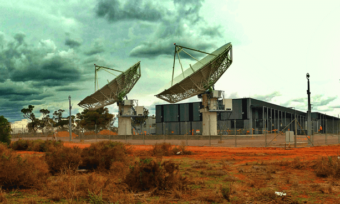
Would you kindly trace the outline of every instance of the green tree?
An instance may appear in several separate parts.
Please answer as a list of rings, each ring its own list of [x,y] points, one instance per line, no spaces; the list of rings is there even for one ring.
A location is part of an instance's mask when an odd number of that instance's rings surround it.
[[[56,122],[55,127],[59,127],[61,129],[66,129],[68,128],[63,126],[67,126],[69,123],[69,121],[67,120],[63,120],[62,115],[65,110],[59,109],[59,110],[54,112],[53,115],[53,120]]]
[[[33,112],[34,106],[30,105],[29,104],[28,108],[24,108],[20,111],[24,114],[23,117],[28,119],[32,121],[29,123],[28,123],[27,127],[29,131],[30,132],[34,132],[35,134],[39,126],[39,120],[37,120],[34,113]]]
[[[46,109],[40,109],[40,112],[42,115],[43,116],[41,120],[38,121],[38,124],[39,128],[42,132],[43,134],[44,132],[44,128],[48,126],[50,117],[49,115],[50,111]]]
[[[3,116],[0,116],[0,142],[7,143],[9,145],[11,142],[11,137],[10,133],[12,130],[10,124],[7,119]]]
[[[109,113],[108,108],[102,108],[92,111],[86,109],[82,112],[77,114],[76,117],[79,121],[80,120],[79,124],[81,128],[83,128],[86,130],[95,130],[95,126],[97,126],[97,130],[109,128],[110,124],[111,121],[114,115]]]

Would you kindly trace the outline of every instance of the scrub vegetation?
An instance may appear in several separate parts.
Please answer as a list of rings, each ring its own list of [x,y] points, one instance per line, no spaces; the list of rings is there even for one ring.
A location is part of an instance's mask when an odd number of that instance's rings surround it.
[[[316,147],[307,149],[316,152],[323,148],[330,148],[333,153],[326,156],[317,156],[311,157],[307,155],[294,156],[292,151],[275,150],[271,148],[262,148],[260,153],[259,149],[239,148],[231,148],[222,150],[221,148],[187,147],[183,144],[179,146],[173,146],[168,143],[163,143],[150,146],[134,146],[116,142],[104,142],[94,143],[85,147],[75,144],[71,145],[53,141],[28,141],[20,140],[8,146],[0,143],[0,202],[5,203],[148,203],[316,203],[335,202],[340,199],[340,160],[336,153],[340,146]],[[274,192],[282,192],[283,196],[278,195]]]

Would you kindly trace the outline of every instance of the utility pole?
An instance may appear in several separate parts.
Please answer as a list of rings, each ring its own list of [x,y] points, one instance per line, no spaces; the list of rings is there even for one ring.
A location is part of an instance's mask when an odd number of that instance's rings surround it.
[[[310,76],[308,72],[306,75],[306,77],[308,81],[308,88],[307,92],[308,98],[308,105],[307,120],[307,134],[310,138],[310,140],[312,136],[311,129],[311,111],[310,96],[311,92],[310,91],[310,84],[309,80]],[[311,141],[309,140],[308,139],[308,144],[311,145]]]
[[[295,128],[295,135],[294,142],[294,146],[296,149],[297,139],[297,124],[296,113],[296,109],[294,106],[294,114],[295,126],[294,124]]]
[[[72,141],[72,130],[71,115],[71,108],[72,110],[71,101],[71,96],[69,96],[69,132],[70,136],[69,141]]]

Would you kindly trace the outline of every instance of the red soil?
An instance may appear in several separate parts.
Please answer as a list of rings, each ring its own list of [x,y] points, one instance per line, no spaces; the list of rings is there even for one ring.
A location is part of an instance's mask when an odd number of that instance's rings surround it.
[[[40,152],[28,151],[14,151],[15,153],[20,154],[27,154],[32,155],[33,154],[44,155],[44,152]]]
[[[187,146],[185,150],[192,151],[195,155],[188,155],[188,157],[201,160],[202,159],[217,159],[230,158],[234,160],[239,161],[235,164],[239,164],[261,160],[266,161],[288,159],[299,157],[303,158],[303,160],[313,160],[320,156],[335,156],[339,154],[340,150],[340,145],[334,145],[330,146],[323,146],[313,147],[299,148],[290,150],[286,150],[282,148],[274,148],[270,147],[266,148],[258,148],[252,147],[238,148],[216,147],[207,147]],[[154,147],[151,145],[132,145],[134,151],[138,152],[151,150]],[[64,143],[64,146],[70,147],[77,146],[80,148],[90,147],[90,144],[70,143]],[[175,157],[179,156],[172,156]]]
[[[59,131],[61,132],[57,132],[56,136],[59,137],[69,137],[70,135],[68,131]],[[78,137],[78,135],[72,132],[72,138],[74,138]],[[50,136],[52,136],[51,134]]]

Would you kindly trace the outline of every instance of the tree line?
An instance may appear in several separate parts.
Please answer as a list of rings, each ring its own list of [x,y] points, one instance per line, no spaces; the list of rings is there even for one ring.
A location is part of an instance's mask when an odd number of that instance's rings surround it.
[[[27,126],[29,133],[35,133],[39,130],[41,130],[43,134],[46,131],[51,132],[53,127],[59,130],[69,130],[69,122],[70,116],[63,117],[64,110],[60,109],[53,112],[51,116],[50,115],[51,112],[47,109],[40,109],[39,111],[42,115],[41,119],[37,118],[33,112],[35,106],[31,105],[28,105],[28,108],[24,108],[20,111],[23,113],[23,117],[30,120]],[[95,110],[91,111],[85,108],[81,113],[77,113],[76,115],[71,115],[71,119],[72,131],[78,134],[81,130],[91,131],[103,129],[114,129],[112,122],[114,115],[109,113],[108,108],[102,108]]]

